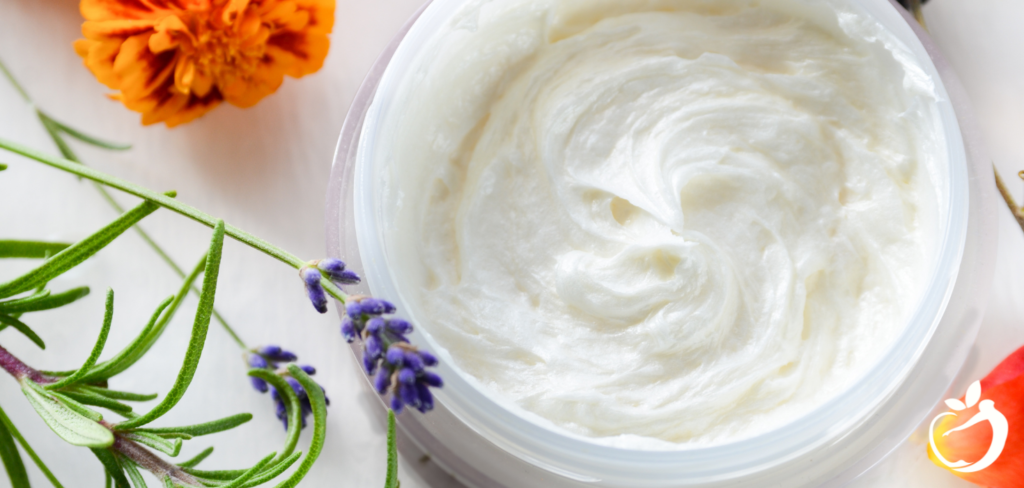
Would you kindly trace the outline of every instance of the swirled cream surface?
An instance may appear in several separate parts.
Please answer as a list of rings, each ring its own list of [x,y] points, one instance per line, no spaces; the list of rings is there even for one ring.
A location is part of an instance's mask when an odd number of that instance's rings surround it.
[[[848,1],[760,1],[505,0],[467,3],[432,40],[401,81],[400,95],[385,108],[375,164],[390,264],[409,314],[443,348],[442,355],[494,397],[545,422],[604,443],[650,449],[717,443],[750,436],[790,422],[835,396],[873,366],[904,327],[930,275],[938,235],[935,209],[945,156],[932,83],[903,47]]]

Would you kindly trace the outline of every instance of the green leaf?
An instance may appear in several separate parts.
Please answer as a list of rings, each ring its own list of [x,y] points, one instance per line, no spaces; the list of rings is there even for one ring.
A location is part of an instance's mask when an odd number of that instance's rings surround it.
[[[8,165],[0,163],[0,171],[3,171],[8,169]]]
[[[94,367],[82,381],[89,382],[105,380],[118,374],[127,369],[140,359],[149,349],[162,332],[180,304],[184,295],[176,297],[170,297],[164,300],[157,308],[144,328],[134,340],[114,357]],[[198,267],[190,277],[194,281],[202,267]],[[201,264],[206,262],[204,257]]]
[[[257,464],[229,483],[220,486],[220,488],[238,488],[244,485],[251,479],[261,472],[272,460],[276,455],[276,453],[271,453],[257,463]]]
[[[146,483],[138,469],[136,464],[133,461],[122,456],[118,459],[119,463],[126,473],[134,488],[148,488]]]
[[[0,240],[0,258],[37,258],[41,259],[56,255],[71,245],[66,243],[34,241],[8,240]]]
[[[111,431],[59,400],[59,395],[46,390],[31,380],[22,379],[22,390],[29,402],[44,421],[55,433],[67,442],[73,445],[97,448],[103,448],[112,445],[114,441],[114,437]]]
[[[86,392],[117,400],[132,401],[149,401],[158,397],[158,394],[141,394],[114,390],[86,385],[79,385],[79,388]]]
[[[73,385],[84,377],[96,363],[101,355],[108,337],[112,322],[114,311],[114,293],[112,289],[108,289],[105,304],[105,312],[103,324],[99,335],[92,351],[90,355],[82,366],[73,374],[54,383],[47,385],[46,388],[51,390],[63,388],[67,386]]]
[[[141,429],[142,432],[149,432],[155,434],[187,434],[194,437],[205,436],[230,430],[249,422],[253,417],[252,413],[239,413],[202,424],[198,424],[194,426],[174,427],[155,429]]]
[[[4,423],[0,422],[0,461],[2,461],[13,488],[30,488],[28,476],[23,462],[12,435]]]
[[[248,375],[260,378],[266,381],[278,391],[279,395],[284,395],[285,402],[288,415],[288,427],[285,444],[284,448],[276,461],[278,462],[292,453],[297,445],[301,431],[301,404],[299,399],[290,385],[280,376],[273,372],[266,369],[258,368],[254,368],[249,370]]]
[[[85,406],[85,405],[75,400],[60,392],[52,392],[51,390],[50,394],[59,401],[69,408],[83,416],[97,422],[103,420],[102,414]]]
[[[4,298],[31,290],[49,281],[84,261],[106,246],[122,233],[157,209],[158,205],[147,200],[121,216],[110,224],[88,237],[63,250],[33,270],[0,286],[0,298]]]
[[[47,478],[55,488],[63,488],[63,487],[45,464],[21,435],[6,415],[2,408],[0,408],[0,422],[11,434],[18,442],[40,470]]]
[[[119,414],[125,415],[132,412],[132,407],[109,398],[94,394],[85,390],[77,389],[72,390],[62,390],[60,393],[82,404],[87,405],[95,406],[108,409]]]
[[[311,406],[314,419],[313,428],[313,437],[311,441],[309,450],[302,462],[291,476],[277,485],[277,488],[293,488],[303,479],[318,457],[323,447],[326,435],[326,405],[323,392],[318,384],[314,381],[300,368],[292,363],[288,367],[289,374],[299,382],[306,392]]]
[[[124,437],[162,452],[172,457],[176,457],[180,452],[182,441],[179,439],[170,440],[164,439],[154,434],[135,431],[137,432],[129,432],[120,434]]]
[[[389,409],[388,414],[387,449],[387,466],[385,488],[399,488],[398,471],[398,456],[396,440],[396,424],[394,411]]]
[[[131,488],[131,487],[120,465],[112,452],[106,449],[93,448],[91,449],[94,454],[100,461],[103,465],[108,476],[113,478],[115,488]]]
[[[204,479],[220,481],[232,480],[248,471],[243,469],[239,470],[216,470],[214,471],[200,470],[189,468],[181,468],[187,473]]]
[[[243,488],[258,486],[269,481],[283,473],[301,457],[301,452],[297,451],[282,460],[271,468],[250,480],[250,481],[243,485]]]
[[[176,433],[187,434],[191,436],[200,436],[212,434],[228,430],[241,425],[252,419],[252,415],[248,413],[242,413],[213,421],[189,426],[162,428],[149,428],[137,430],[155,434]]]
[[[72,245],[68,243],[38,241],[16,240],[0,240],[0,258],[16,258],[45,259],[55,255]]]
[[[41,338],[27,325],[15,318],[4,314],[0,314],[0,325],[10,326],[22,333],[38,346],[42,349],[45,349],[45,344]]]
[[[213,447],[209,447],[194,457],[184,462],[178,464],[179,467],[186,468],[191,468],[197,465],[204,460],[211,454],[215,451]]]
[[[64,139],[57,125],[53,123],[53,121],[47,117],[41,111],[37,110],[37,113],[41,122],[53,141],[57,146],[62,155],[67,159],[72,161],[79,162],[79,160],[72,149]]]
[[[162,480],[165,488],[176,488],[173,482],[169,476],[165,476]]]
[[[144,415],[125,421],[115,427],[119,430],[134,429],[151,422],[168,412],[183,396],[193,378],[203,351],[214,304],[225,230],[224,222],[219,220],[214,230],[207,258],[201,296],[198,304],[191,337],[184,361],[174,384],[161,403]]]
[[[117,143],[107,141],[85,134],[78,130],[64,124],[44,114],[42,116],[51,122],[62,132],[82,142],[98,147],[111,150],[126,150],[132,147],[130,144]]]
[[[25,298],[0,302],[0,313],[12,314],[17,313],[26,313],[47,310],[62,307],[78,300],[86,296],[90,293],[89,287],[78,287],[56,295],[50,295],[48,291]]]
[[[156,434],[160,437],[166,439],[174,439],[189,440],[195,437],[189,434],[179,433],[162,433]]]

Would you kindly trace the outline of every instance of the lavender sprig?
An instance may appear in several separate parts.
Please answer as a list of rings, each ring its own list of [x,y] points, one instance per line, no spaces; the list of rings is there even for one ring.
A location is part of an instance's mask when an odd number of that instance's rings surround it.
[[[378,393],[384,395],[391,394],[390,407],[397,415],[408,405],[424,413],[434,408],[434,400],[430,389],[443,387],[442,377],[426,369],[437,365],[438,361],[435,356],[412,345],[407,337],[413,330],[412,323],[392,315],[396,312],[396,306],[385,300],[364,296],[348,296],[345,301],[346,313],[341,324],[341,333],[348,343],[360,340],[363,351],[362,362],[368,375],[376,375],[373,382]],[[344,262],[333,257],[309,262],[300,271],[310,300],[316,310],[321,313],[326,312],[326,299],[321,281],[324,276],[337,285],[356,284],[362,280],[354,271],[347,270]]]

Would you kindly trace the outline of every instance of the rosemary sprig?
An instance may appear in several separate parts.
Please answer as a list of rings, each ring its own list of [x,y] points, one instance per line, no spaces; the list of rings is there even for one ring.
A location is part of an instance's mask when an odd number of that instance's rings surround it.
[[[398,487],[395,414],[407,405],[424,412],[434,407],[429,387],[441,387],[441,378],[426,369],[438,363],[434,356],[411,345],[405,335],[413,331],[410,323],[392,315],[396,310],[389,302],[369,297],[348,297],[338,285],[358,283],[361,279],[338,259],[303,261],[288,252],[204,212],[176,200],[174,191],[163,194],[83,166],[63,136],[106,149],[123,150],[129,146],[103,141],[65,125],[34,106],[28,95],[0,62],[0,68],[34,111],[64,157],[52,156],[1,138],[1,148],[91,181],[104,198],[120,215],[111,223],[75,244],[0,240],[0,258],[43,259],[42,263],[26,273],[0,285],[0,328],[13,327],[44,348],[43,339],[23,320],[23,315],[70,305],[90,293],[86,286],[52,294],[46,284],[98,253],[131,227],[184,281],[176,294],[162,301],[133,341],[109,359],[100,361],[114,318],[114,291],[108,289],[101,330],[89,355],[78,369],[66,371],[42,371],[29,366],[0,346],[0,367],[18,381],[26,398],[49,428],[68,443],[89,448],[105,468],[106,486],[145,488],[141,469],[154,474],[167,487],[251,487],[272,481],[297,464],[291,474],[278,484],[278,488],[293,488],[304,478],[320,454],[326,435],[326,409],[329,402],[321,386],[312,380],[315,368],[294,364],[297,356],[275,345],[248,350],[239,336],[214,309],[224,236],[235,239],[297,269],[313,306],[322,313],[327,311],[327,293],[348,307],[342,333],[351,343],[358,335],[364,342],[367,372],[379,371],[376,388],[382,394],[393,393],[389,417],[387,488]],[[270,454],[249,468],[215,471],[195,469],[212,451],[212,446],[190,460],[175,465],[164,460],[153,451],[176,457],[185,441],[235,428],[253,418],[246,413],[194,425],[175,427],[150,427],[175,407],[190,386],[204,351],[209,324],[215,317],[245,353],[253,386],[261,392],[270,391],[287,432],[282,451]],[[154,400],[158,395],[109,390],[109,380],[133,366],[153,348],[190,291],[200,295],[190,341],[174,384],[155,407],[140,416],[128,402]],[[213,228],[210,247],[188,275],[137,225],[161,206]],[[29,486],[15,438],[56,488],[61,486],[0,410],[0,457],[17,488]],[[112,187],[143,199],[135,208],[125,211],[105,188]],[[306,454],[297,450],[299,435],[311,414],[313,435]],[[100,410],[110,411],[124,418],[120,423],[106,420]],[[194,285],[202,274],[202,288]]]

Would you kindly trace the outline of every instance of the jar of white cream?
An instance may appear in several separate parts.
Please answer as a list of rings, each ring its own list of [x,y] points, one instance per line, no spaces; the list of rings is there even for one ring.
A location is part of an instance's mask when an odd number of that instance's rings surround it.
[[[390,299],[417,325],[423,345],[438,353],[446,381],[434,413],[403,415],[400,424],[415,445],[467,484],[477,486],[837,486],[859,474],[904,438],[940,399],[966,354],[979,318],[987,270],[984,236],[992,231],[981,201],[989,186],[976,181],[964,147],[960,121],[930,54],[895,8],[881,0],[728,0],[435,0],[376,65],[345,123],[328,200],[329,253],[361,263],[372,294]]]

